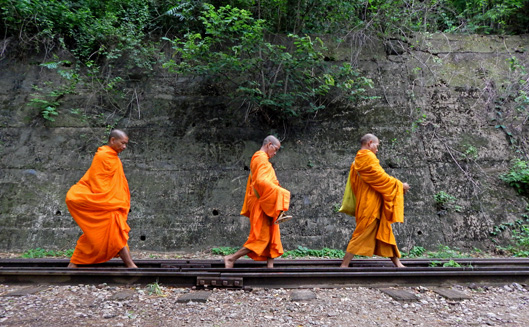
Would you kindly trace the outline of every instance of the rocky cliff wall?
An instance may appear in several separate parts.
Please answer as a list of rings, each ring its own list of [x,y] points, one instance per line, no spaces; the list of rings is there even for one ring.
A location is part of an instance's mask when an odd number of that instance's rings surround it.
[[[253,122],[246,122],[226,97],[203,90],[193,79],[180,79],[162,70],[128,84],[125,93],[130,100],[126,106],[117,109],[108,103],[103,103],[88,89],[78,89],[76,95],[65,95],[55,122],[43,122],[35,108],[27,106],[35,85],[57,82],[57,75],[38,65],[47,58],[35,56],[21,60],[5,57],[0,64],[0,250],[23,250],[37,247],[62,249],[73,248],[80,231],[71,218],[64,202],[65,193],[85,172],[97,147],[103,143],[111,120],[130,134],[130,146],[121,156],[131,189],[132,207],[129,217],[131,249],[151,250],[201,250],[216,246],[241,246],[246,239],[249,228],[248,220],[240,215],[250,158],[267,134],[276,133],[282,140],[283,148],[273,161],[280,183],[292,192],[291,213],[295,219],[280,227],[285,249],[301,246],[312,248],[328,247],[344,249],[354,228],[354,219],[336,212],[342,196],[349,167],[359,146],[358,138],[367,132],[375,133],[382,141],[379,157],[388,173],[410,184],[413,189],[406,195],[405,224],[393,226],[399,245],[404,252],[416,245],[434,250],[440,244],[463,249],[493,249],[490,231],[503,223],[519,220],[525,209],[525,200],[498,178],[507,170],[511,159],[519,156],[526,134],[524,114],[512,110],[515,89],[510,87],[518,78],[508,59],[514,57],[521,66],[527,63],[528,37],[455,36],[443,35],[421,35],[409,40],[367,45],[359,52],[352,42],[330,50],[329,58],[336,61],[353,60],[376,84],[370,92],[379,98],[363,104],[334,104],[310,120],[273,130]],[[452,195],[454,201],[445,207],[438,206],[433,196],[442,191]],[[510,234],[506,233],[497,238],[500,242],[508,240]],[[516,140],[522,145],[512,148]]]

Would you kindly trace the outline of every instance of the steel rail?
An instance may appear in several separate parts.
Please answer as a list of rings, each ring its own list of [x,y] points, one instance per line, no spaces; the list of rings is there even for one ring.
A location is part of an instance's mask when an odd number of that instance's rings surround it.
[[[283,288],[308,287],[377,286],[406,285],[437,285],[478,283],[482,284],[529,283],[529,259],[454,259],[462,267],[429,267],[431,261],[448,262],[448,259],[414,259],[402,260],[407,268],[395,268],[388,260],[368,259],[353,260],[349,268],[339,268],[340,260],[276,260],[274,269],[267,269],[263,263],[246,260],[237,261],[235,268],[225,269],[222,260],[136,260],[139,269],[125,269],[120,260],[112,260],[104,264],[89,266],[82,266],[76,269],[66,268],[68,259],[0,259],[0,283],[91,284],[147,284],[156,282],[179,287],[226,287],[233,288],[256,287]]]
[[[408,267],[430,267],[433,261],[442,264],[453,261],[462,266],[484,267],[489,266],[496,266],[500,267],[511,266],[525,266],[529,267],[529,258],[500,258],[496,259],[482,258],[458,258],[454,259],[438,258],[429,258],[427,259],[402,259],[401,261]],[[134,261],[140,268],[173,267],[210,268],[224,268],[224,262],[218,259],[202,260],[178,259],[167,259],[159,260],[143,259]],[[65,267],[69,264],[69,259],[51,259],[47,258],[39,259],[0,259],[0,267]],[[322,266],[329,267],[334,266],[338,267],[342,261],[338,259],[301,259],[297,260],[281,259],[277,259],[274,263],[275,267],[304,266],[309,266],[313,267]],[[349,267],[393,267],[391,261],[387,259],[353,259]],[[236,267],[250,267],[255,268],[265,266],[267,263],[249,260],[240,260],[236,262]],[[113,259],[105,263],[89,266],[92,267],[123,267],[123,262],[119,259]]]

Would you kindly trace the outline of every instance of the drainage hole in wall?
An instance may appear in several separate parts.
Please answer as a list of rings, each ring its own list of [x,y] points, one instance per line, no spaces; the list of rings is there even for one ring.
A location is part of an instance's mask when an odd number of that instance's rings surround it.
[[[244,164],[244,169],[245,171],[249,171],[249,167],[245,165]]]
[[[62,215],[61,211],[59,210],[57,210],[55,214],[58,215]]]
[[[418,235],[422,235],[422,231],[418,231],[417,234]]]
[[[141,241],[145,241],[146,240],[146,236],[145,235],[141,235],[140,238]]]
[[[212,212],[213,215],[216,216],[220,213],[219,212],[217,209],[214,209]]]

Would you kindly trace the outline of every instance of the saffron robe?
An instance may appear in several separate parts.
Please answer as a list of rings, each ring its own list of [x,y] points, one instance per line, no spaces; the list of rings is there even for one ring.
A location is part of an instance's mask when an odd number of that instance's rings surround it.
[[[258,151],[252,156],[250,167],[250,174],[247,183],[245,197],[241,215],[249,217],[251,226],[248,239],[243,246],[251,251],[248,256],[254,260],[259,261],[264,261],[270,258],[275,258],[280,256],[284,253],[280,237],[280,232],[279,225],[274,223],[281,211],[288,211],[290,200],[290,192],[280,186],[273,168],[266,153],[262,151]]]
[[[397,179],[387,174],[381,166],[376,156],[371,150],[362,149],[358,151],[350,170],[351,186],[357,200],[355,210],[356,226],[346,252],[358,255],[370,256],[377,255],[387,257],[401,256],[397,247],[391,224],[397,222],[404,223],[404,200],[403,183]]]
[[[107,145],[99,147],[94,157],[91,166],[79,182],[71,187],[66,196],[66,203],[72,216],[83,232],[77,242],[71,261],[75,264],[93,264],[105,262],[118,255],[118,252],[127,246],[128,236],[130,229],[127,223],[127,216],[130,209],[130,194],[127,180],[124,173],[121,161],[116,151]]]

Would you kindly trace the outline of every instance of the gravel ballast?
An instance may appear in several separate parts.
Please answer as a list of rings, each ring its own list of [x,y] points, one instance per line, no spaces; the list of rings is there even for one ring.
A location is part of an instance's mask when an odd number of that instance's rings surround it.
[[[301,290],[279,289],[254,289],[250,291],[216,289],[208,291],[168,287],[161,285],[155,288],[142,285],[121,286],[97,285],[57,286],[50,285],[43,287],[35,294],[9,296],[14,292],[28,287],[28,285],[0,285],[0,326],[243,326],[529,326],[529,293],[522,285],[512,284],[501,286],[455,286],[451,288],[466,295],[468,299],[458,301],[448,300],[426,287],[411,287],[395,288],[415,294],[418,301],[408,302],[396,301],[376,288],[363,287],[328,289],[307,289],[302,291],[314,293],[305,299],[292,298],[292,293]],[[197,297],[207,302],[178,301],[181,297],[202,291]]]

